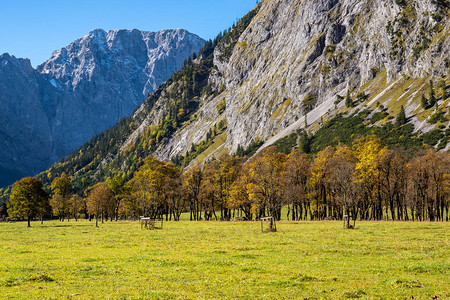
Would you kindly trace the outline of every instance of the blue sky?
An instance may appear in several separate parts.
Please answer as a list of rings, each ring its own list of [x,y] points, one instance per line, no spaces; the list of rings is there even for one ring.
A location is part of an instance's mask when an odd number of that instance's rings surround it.
[[[256,5],[256,0],[230,0],[226,1],[210,0],[134,0],[96,0],[60,1],[38,0],[0,0],[0,54],[7,52],[17,57],[30,59],[33,66],[40,64],[49,58],[52,52],[65,46],[96,28],[101,28],[106,30],[115,29],[137,29],[149,31],[156,31],[167,28],[183,28],[206,39],[213,38],[221,31],[231,26],[236,20],[244,15]]]

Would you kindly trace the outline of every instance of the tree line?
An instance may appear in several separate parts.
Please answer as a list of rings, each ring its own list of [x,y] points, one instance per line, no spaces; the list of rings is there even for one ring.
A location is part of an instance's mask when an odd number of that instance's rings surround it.
[[[29,177],[23,179],[14,185],[8,207],[9,216],[29,219],[51,213],[61,220],[84,217],[98,221],[136,218],[143,216],[178,221],[183,212],[189,213],[189,220],[230,220],[234,218],[250,220],[271,216],[278,220],[282,218],[282,208],[286,207],[286,219],[291,220],[341,220],[346,215],[356,220],[379,220],[448,221],[450,188],[450,156],[448,152],[439,152],[432,149],[409,158],[403,150],[383,147],[380,139],[373,135],[354,142],[352,147],[341,145],[334,147],[329,146],[314,155],[305,153],[297,147],[288,154],[277,152],[276,147],[269,147],[250,158],[226,155],[208,162],[201,167],[192,167],[183,173],[173,163],[160,161],[153,157],[146,158],[144,164],[130,181],[126,181],[122,175],[117,175],[86,189],[83,197],[71,193],[71,178],[64,173],[52,181],[50,194],[45,192],[37,179]]]

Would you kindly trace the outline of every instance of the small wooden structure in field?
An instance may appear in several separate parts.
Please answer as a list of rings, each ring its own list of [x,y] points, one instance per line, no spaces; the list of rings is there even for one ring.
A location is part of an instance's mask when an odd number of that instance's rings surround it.
[[[140,222],[141,228],[156,229],[156,228],[161,229],[163,228],[163,218],[154,218],[140,216]],[[160,228],[156,226],[156,222],[161,222]]]
[[[352,219],[352,216],[350,215],[345,215],[343,216],[344,224],[344,228],[347,229],[354,229],[355,227],[355,218],[353,218],[353,225],[350,225],[350,219]]]
[[[260,218],[261,224],[261,231],[264,232],[264,231],[268,232],[276,232],[277,230],[275,220],[276,219],[271,216],[267,217],[264,217]],[[263,226],[264,221],[268,221],[269,222],[269,226],[264,230],[264,224]]]

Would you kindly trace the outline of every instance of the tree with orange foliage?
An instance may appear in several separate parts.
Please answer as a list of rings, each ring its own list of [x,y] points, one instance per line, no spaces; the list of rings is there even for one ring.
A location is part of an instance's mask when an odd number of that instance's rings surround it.
[[[309,209],[308,191],[307,182],[311,174],[309,156],[299,149],[294,149],[289,155],[285,163],[283,175],[284,189],[284,195],[286,199],[286,203],[290,204],[289,208],[292,207],[292,220],[296,220],[307,219],[307,213]],[[290,208],[288,212],[287,218],[289,219]]]
[[[74,217],[76,221],[78,220],[80,213],[85,212],[86,208],[86,204],[85,199],[81,198],[78,194],[73,194],[69,201],[70,202],[71,212],[71,213]]]
[[[410,195],[412,199],[413,209],[415,211],[417,219],[422,220],[428,219],[432,221],[448,219],[448,208],[449,202],[448,198],[449,192],[448,192],[450,176],[449,177],[450,161],[449,154],[445,152],[441,153],[434,150],[430,150],[425,154],[415,159],[409,166],[409,178],[412,187]],[[446,211],[444,218],[444,210]]]
[[[198,167],[193,167],[183,174],[183,189],[184,193],[187,197],[189,203],[190,213],[190,220],[201,220],[202,202],[201,203],[200,193],[203,175],[202,170]]]
[[[249,170],[251,182],[248,186],[249,194],[249,199],[251,199],[259,210],[258,218],[264,216],[267,209],[268,214],[277,220],[281,220],[281,210],[283,203],[283,186],[282,173],[287,156],[285,154],[277,152],[275,147],[268,147],[249,161]]]
[[[323,150],[317,153],[312,165],[311,170],[311,175],[307,183],[309,188],[309,195],[311,203],[310,210],[311,208],[311,219],[325,219],[328,215],[328,209],[329,187],[328,185],[331,167],[331,160],[335,151],[332,147],[328,146]]]
[[[114,195],[109,187],[106,182],[99,182],[91,188],[88,192],[88,196],[86,202],[87,207],[87,211],[91,214],[95,215],[96,221],[96,227],[98,227],[98,221],[100,214],[103,222],[103,217],[106,211],[109,204],[113,201]]]
[[[236,179],[233,183],[230,188],[228,200],[227,205],[232,209],[238,209],[244,214],[243,219],[246,220],[252,220],[256,207],[253,202],[249,197],[249,189],[251,185],[251,180],[249,174],[249,164],[243,166]]]
[[[389,208],[392,220],[400,219],[404,219],[408,220],[408,211],[406,205],[407,179],[406,162],[405,157],[400,154],[399,150],[395,151],[390,149],[386,149],[381,150],[377,163],[381,188],[381,192],[384,199],[385,215],[387,220],[389,215],[388,210]]]
[[[199,195],[200,200],[203,204],[205,220],[209,220],[214,217],[217,221],[216,209],[218,208],[218,204],[221,199],[220,173],[220,163],[217,159],[213,161],[205,164],[203,169],[202,176],[201,185]]]

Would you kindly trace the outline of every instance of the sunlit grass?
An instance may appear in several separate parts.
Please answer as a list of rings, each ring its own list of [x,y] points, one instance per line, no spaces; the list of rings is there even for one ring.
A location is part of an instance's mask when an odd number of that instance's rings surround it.
[[[23,223],[0,223],[0,294],[2,298],[32,299],[53,298],[122,298],[127,299],[216,298],[315,299],[332,299],[351,298],[384,299],[399,298],[430,299],[436,295],[439,299],[450,298],[450,288],[448,284],[450,265],[449,223],[377,222],[357,222],[356,230],[343,230],[341,222],[278,222],[276,233],[261,233],[259,222],[166,222],[162,230],[141,230],[138,222],[106,222],[97,229],[91,221],[63,222],[52,221],[42,224],[34,223],[30,229]]]

